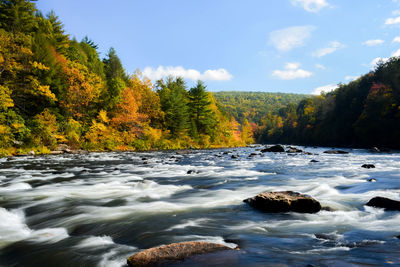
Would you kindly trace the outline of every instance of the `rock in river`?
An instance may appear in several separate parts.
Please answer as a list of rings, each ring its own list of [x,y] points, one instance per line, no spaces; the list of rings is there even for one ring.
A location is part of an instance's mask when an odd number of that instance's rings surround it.
[[[374,207],[383,208],[386,210],[395,210],[400,211],[400,201],[398,201],[383,197],[374,197],[365,205]]]
[[[128,258],[127,262],[129,266],[158,266],[162,264],[167,264],[176,261],[180,261],[192,256],[226,250],[232,250],[232,248],[219,244],[212,243],[206,242],[181,242],[179,243],[174,243],[167,245],[159,247],[147,249],[136,254]]]
[[[324,151],[323,153],[328,154],[349,154],[349,152],[342,150],[326,150],[328,151]]]
[[[374,168],[376,167],[372,164],[364,164],[360,167],[370,169],[370,168]]]
[[[290,153],[301,153],[304,151],[300,149],[292,146],[290,146],[288,150],[285,152]]]
[[[269,147],[261,150],[262,153],[269,152],[285,152],[285,150],[283,146],[279,145],[275,145],[270,147]]]
[[[249,198],[243,201],[255,208],[265,212],[290,212],[311,213],[315,213],[321,210],[321,206],[319,202],[310,196],[296,192],[290,191],[285,191],[281,192],[263,192],[252,198]]]

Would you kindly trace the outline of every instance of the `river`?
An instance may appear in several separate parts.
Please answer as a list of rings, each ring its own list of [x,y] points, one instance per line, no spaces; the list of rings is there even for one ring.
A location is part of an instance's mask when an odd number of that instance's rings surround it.
[[[182,241],[210,241],[240,248],[234,258],[198,259],[189,261],[187,265],[244,266],[365,266],[400,265],[400,212],[392,212],[365,206],[369,199],[377,195],[400,200],[400,153],[371,153],[366,150],[351,150],[345,155],[322,154],[327,148],[301,148],[314,154],[260,153],[257,146],[237,149],[194,150],[182,155],[176,151],[135,153],[131,152],[92,153],[84,155],[31,156],[0,159],[0,266],[124,266],[128,256],[147,248]],[[308,194],[333,211],[324,210],[314,214],[285,213],[281,214],[270,214],[256,211],[242,201],[264,191],[279,191],[290,190]],[[364,164],[374,164],[377,168],[371,169],[360,168]],[[248,157],[252,153],[258,153],[253,157]],[[309,162],[314,159],[320,162]],[[184,266],[185,262],[176,265]]]

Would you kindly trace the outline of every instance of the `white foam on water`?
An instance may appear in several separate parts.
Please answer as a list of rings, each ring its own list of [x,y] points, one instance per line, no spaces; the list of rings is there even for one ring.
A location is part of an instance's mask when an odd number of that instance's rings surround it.
[[[321,248],[304,251],[293,251],[289,253],[294,254],[305,254],[303,253],[310,254],[319,254],[335,252],[340,251],[350,251],[351,249],[351,248],[344,246],[339,246],[337,247],[325,248]]]
[[[0,187],[0,191],[1,193],[14,191],[27,190],[32,189],[32,186],[26,183],[21,182],[19,183],[11,184],[10,186],[4,187]]]
[[[131,181],[127,182],[115,180],[115,182],[105,178],[103,180],[98,178],[98,183],[92,184],[83,184],[82,181],[77,181],[64,184],[51,184],[42,186],[37,188],[33,191],[23,192],[20,193],[20,197],[39,197],[43,199],[42,201],[38,201],[32,204],[41,204],[64,199],[83,199],[98,200],[105,203],[112,199],[119,198],[127,198],[132,200],[143,197],[149,197],[153,199],[158,199],[171,196],[171,195],[181,191],[192,189],[192,187],[188,185],[183,185],[179,186],[173,185],[161,185],[153,181],[146,180],[144,181]],[[102,181],[110,181],[108,182],[100,182]]]
[[[22,210],[7,210],[3,208],[0,208],[0,248],[12,243],[22,240],[26,240],[43,243],[43,242],[50,243],[54,243],[59,241],[69,236],[65,228],[48,228],[37,230],[33,230],[28,227],[25,222],[25,216]]]
[[[9,211],[5,209],[0,207],[0,248],[5,246],[10,243],[11,243],[27,238],[32,232],[25,223],[25,218],[23,212],[20,210],[15,210]]]
[[[101,255],[101,259],[97,265],[99,267],[118,267],[125,266],[128,257],[133,255],[137,248],[133,247],[124,246],[125,248],[120,249],[122,248],[113,249]]]
[[[183,229],[189,227],[200,227],[202,223],[204,223],[210,221],[210,219],[204,218],[199,218],[201,219],[189,220],[185,220],[183,223],[175,225],[167,229],[166,230],[166,231],[170,231],[176,229]]]
[[[78,172],[86,170],[90,170],[89,169],[82,167],[72,167],[74,168],[70,168],[69,171],[73,171]]]
[[[59,241],[69,237],[67,230],[64,228],[47,228],[43,229],[37,230],[31,232],[30,236],[26,240],[42,243],[54,243],[59,242]]]
[[[229,226],[225,226],[227,229],[239,232],[248,232],[263,233],[267,233],[268,231],[266,225],[267,227],[267,223],[249,221],[245,221],[237,225]]]
[[[252,196],[257,192],[264,191],[265,187],[251,187],[241,188],[237,190],[230,190],[224,189],[209,191],[211,190],[198,191],[188,196],[184,196],[183,199],[167,201],[165,200],[161,201],[141,202],[135,201],[141,197],[159,197],[160,191],[165,186],[156,184],[157,191],[154,196],[150,191],[142,190],[132,197],[127,205],[114,207],[84,206],[80,206],[75,209],[80,212],[80,214],[62,220],[62,225],[67,224],[74,224],[81,223],[85,221],[93,221],[114,220],[136,215],[140,213],[144,214],[149,213],[155,214],[187,211],[197,209],[207,209],[227,206],[232,205],[240,205],[245,198]],[[181,186],[165,185],[166,188],[170,187],[174,190],[165,190],[166,196],[169,196],[172,192],[176,193],[182,190],[187,190],[192,188],[189,186]]]
[[[115,244],[110,236],[92,236],[83,240],[78,244],[75,246],[79,248],[93,247],[106,246]]]

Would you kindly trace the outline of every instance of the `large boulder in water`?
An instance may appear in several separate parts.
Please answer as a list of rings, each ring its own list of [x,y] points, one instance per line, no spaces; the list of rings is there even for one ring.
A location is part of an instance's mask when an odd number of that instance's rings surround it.
[[[393,210],[400,211],[400,201],[398,201],[383,197],[375,197],[373,198],[365,205],[379,208],[383,208],[386,210]]]
[[[285,150],[283,146],[279,145],[275,145],[270,147],[269,147],[261,150],[262,153],[269,152],[285,152]]]
[[[181,242],[179,243],[174,243],[167,245],[159,247],[147,249],[136,254],[128,258],[127,262],[129,266],[158,266],[162,264],[167,264],[176,261],[181,261],[192,256],[226,250],[232,250],[232,248],[219,244],[212,243],[206,242]]]
[[[290,191],[284,191],[282,192],[263,192],[252,198],[245,199],[244,202],[255,208],[265,212],[287,212],[314,213],[321,211],[321,206],[319,202],[310,196],[296,192]]]

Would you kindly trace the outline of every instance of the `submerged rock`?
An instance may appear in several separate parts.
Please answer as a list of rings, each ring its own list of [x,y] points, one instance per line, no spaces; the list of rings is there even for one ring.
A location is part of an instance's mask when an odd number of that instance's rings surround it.
[[[182,242],[180,243],[174,243],[167,245],[159,247],[147,249],[136,254],[128,258],[127,262],[129,266],[158,266],[161,264],[167,264],[174,261],[181,261],[189,257],[197,255],[221,251],[226,250],[232,250],[232,248],[219,244],[212,243],[206,242]]]
[[[375,168],[375,165],[371,164],[364,164],[360,167],[370,169],[371,168]]]
[[[380,208],[384,208],[386,210],[400,211],[400,201],[398,201],[383,197],[373,197],[366,205],[368,206]]]
[[[314,163],[318,163],[320,161],[316,160],[314,160],[314,159],[309,162]]]
[[[326,150],[328,151],[324,151],[323,153],[328,154],[349,154],[349,153],[348,151],[340,150]]]
[[[275,145],[270,147],[269,147],[261,150],[262,153],[269,152],[285,152],[285,150],[283,146],[279,145]]]
[[[366,181],[370,182],[376,182],[376,179],[372,178],[371,178]]]
[[[318,212],[322,209],[320,203],[310,196],[296,192],[290,191],[284,191],[282,192],[263,192],[252,198],[245,199],[244,202],[255,208],[265,212],[287,212],[314,213]]]

